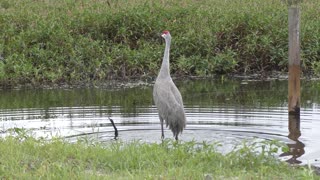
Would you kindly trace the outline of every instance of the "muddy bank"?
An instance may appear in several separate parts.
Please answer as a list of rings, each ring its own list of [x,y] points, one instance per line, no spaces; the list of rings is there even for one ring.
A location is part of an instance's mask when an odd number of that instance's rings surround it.
[[[61,89],[87,88],[98,88],[107,89],[114,88],[112,89],[125,88],[130,88],[140,86],[152,86],[156,78],[157,77],[128,77],[124,78],[116,78],[110,79],[103,81],[102,80],[98,81],[86,81],[71,83],[62,82],[58,83],[51,82],[33,83],[20,84],[4,83],[0,84],[0,89]],[[276,72],[265,73],[261,74],[232,74],[224,75],[202,76],[172,76],[173,81],[197,80],[204,79],[221,80],[222,81],[229,79],[241,80],[246,81],[260,81],[283,80],[288,80],[288,73]],[[309,74],[304,74],[300,79],[311,80],[319,80],[320,78],[316,76]]]

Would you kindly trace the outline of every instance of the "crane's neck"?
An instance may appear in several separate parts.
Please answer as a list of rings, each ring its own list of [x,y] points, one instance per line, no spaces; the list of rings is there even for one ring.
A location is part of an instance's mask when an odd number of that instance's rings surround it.
[[[166,44],[165,47],[164,55],[160,71],[159,76],[159,77],[164,78],[169,78],[170,76],[169,58],[170,48],[171,41],[171,37],[169,37],[165,39]]]

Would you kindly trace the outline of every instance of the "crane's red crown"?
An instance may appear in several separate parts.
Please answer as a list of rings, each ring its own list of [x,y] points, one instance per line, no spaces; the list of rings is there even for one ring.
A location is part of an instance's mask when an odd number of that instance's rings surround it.
[[[169,31],[168,30],[164,30],[162,33],[162,35],[167,34],[169,34]]]

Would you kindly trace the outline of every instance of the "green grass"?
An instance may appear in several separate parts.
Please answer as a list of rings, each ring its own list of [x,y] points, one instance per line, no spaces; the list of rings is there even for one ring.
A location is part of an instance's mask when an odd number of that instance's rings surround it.
[[[133,142],[125,142],[113,141],[105,144],[99,143],[95,143],[90,140],[83,140],[76,143],[69,143],[59,138],[50,140],[36,139],[28,135],[22,131],[16,131],[21,135],[15,136],[9,136],[0,139],[0,179],[54,179],[203,179],[207,174],[215,179],[320,179],[320,178],[313,173],[311,169],[303,167],[290,167],[289,165],[274,158],[273,154],[278,150],[279,146],[276,142],[264,142],[260,144],[245,143],[224,156],[216,150],[219,144],[213,144],[189,142],[175,142],[167,140],[160,144],[153,143]]]
[[[264,73],[276,70],[281,71],[287,71],[288,31],[287,18],[287,4],[280,0],[246,0],[204,0],[200,1],[190,0],[177,1],[171,0],[164,1],[148,0],[59,0],[52,1],[20,0],[15,1],[5,0],[0,0],[0,56],[0,85],[5,86],[21,84],[66,83],[73,83],[97,81],[105,81],[111,79],[129,77],[154,77],[158,72],[164,47],[164,43],[160,36],[160,32],[165,29],[170,30],[173,37],[171,56],[171,67],[173,75],[190,75],[203,76],[232,73]],[[320,24],[317,16],[320,9],[320,0],[309,0],[301,3],[301,30],[302,62],[305,73],[320,74],[320,38],[319,34]]]

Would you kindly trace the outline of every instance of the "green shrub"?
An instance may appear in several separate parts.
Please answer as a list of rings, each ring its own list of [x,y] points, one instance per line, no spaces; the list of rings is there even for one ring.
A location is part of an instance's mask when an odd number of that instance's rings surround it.
[[[93,1],[87,0],[77,1],[73,0],[39,1],[30,0],[22,1],[14,1],[0,0],[0,35],[0,55],[4,58],[1,65],[0,84],[6,84],[10,82],[14,84],[35,83],[70,83],[94,81],[101,81],[113,78],[155,76],[159,70],[163,54],[164,43],[160,36],[160,32],[165,29],[170,30],[173,37],[170,60],[173,75],[188,75],[205,76],[217,74],[236,73],[255,73],[274,71],[287,71],[288,47],[287,4],[279,0],[271,0],[263,1],[257,0],[243,1],[237,0],[233,1],[205,0],[200,2],[191,0],[177,1],[170,0],[161,2],[141,0],[131,1],[124,0],[114,1],[97,0]],[[312,72],[319,74],[316,65],[319,61],[320,50],[320,38],[318,31],[320,24],[317,17],[319,10],[320,2],[316,0],[301,2],[301,36],[302,60],[305,72]]]

